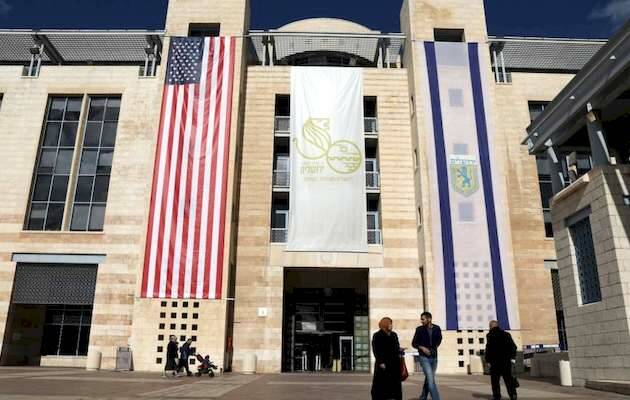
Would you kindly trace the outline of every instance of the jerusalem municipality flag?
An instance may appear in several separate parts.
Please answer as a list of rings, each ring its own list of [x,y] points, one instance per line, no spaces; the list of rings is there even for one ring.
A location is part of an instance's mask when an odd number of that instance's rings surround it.
[[[487,329],[488,321],[496,319],[507,329],[519,329],[519,323],[507,208],[505,180],[495,147],[492,131],[490,103],[486,94],[490,88],[486,81],[490,68],[476,43],[423,42],[417,44],[418,56],[426,68],[422,72],[418,93],[425,95],[426,140],[429,181],[423,184],[430,196],[433,274],[436,295],[432,310],[438,322],[449,330],[474,329]]]
[[[235,39],[227,37],[176,37],[171,39],[155,161],[141,294],[144,298],[176,298],[215,299],[221,297],[224,253],[226,204],[233,87]]]

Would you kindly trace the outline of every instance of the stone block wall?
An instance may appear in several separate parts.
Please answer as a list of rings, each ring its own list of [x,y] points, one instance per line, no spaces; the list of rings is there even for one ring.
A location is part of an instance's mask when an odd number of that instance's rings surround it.
[[[565,317],[573,380],[575,385],[583,385],[586,380],[627,380],[630,364],[630,207],[624,204],[624,191],[630,184],[630,167],[626,166],[597,167],[554,197],[552,208],[552,214]],[[592,233],[601,292],[601,301],[589,304],[583,304],[580,293],[574,246],[566,220],[577,213],[590,207],[589,217]]]

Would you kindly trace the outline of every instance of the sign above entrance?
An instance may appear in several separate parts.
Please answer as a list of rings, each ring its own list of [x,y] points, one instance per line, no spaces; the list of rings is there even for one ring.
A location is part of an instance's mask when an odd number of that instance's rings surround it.
[[[291,148],[292,156],[288,251],[367,252],[367,233],[363,123],[363,79],[362,70],[347,68],[307,67],[293,67],[292,72],[291,95]]]

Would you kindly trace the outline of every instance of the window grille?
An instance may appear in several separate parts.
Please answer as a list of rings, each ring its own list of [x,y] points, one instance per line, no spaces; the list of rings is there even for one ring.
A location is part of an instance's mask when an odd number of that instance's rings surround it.
[[[597,264],[590,222],[590,218],[587,217],[569,226],[569,228],[574,247],[580,291],[581,299],[583,305],[594,303],[602,300]]]

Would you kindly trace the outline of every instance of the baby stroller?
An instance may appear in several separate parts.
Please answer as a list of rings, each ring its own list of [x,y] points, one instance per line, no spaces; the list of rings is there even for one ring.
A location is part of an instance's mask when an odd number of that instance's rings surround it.
[[[200,354],[196,354],[196,359],[198,360],[199,364],[197,368],[196,376],[199,377],[205,374],[208,374],[210,378],[215,376],[214,370],[219,369],[210,359],[208,354],[204,358]]]

